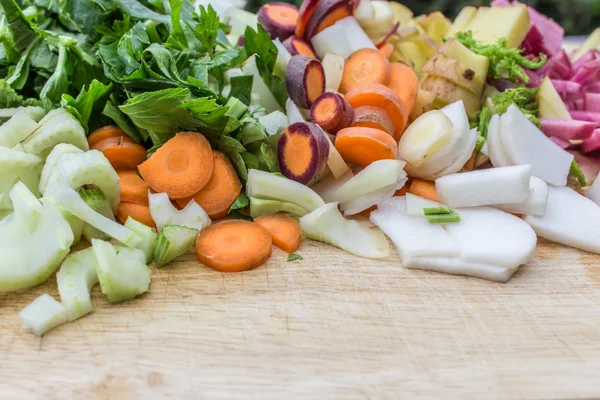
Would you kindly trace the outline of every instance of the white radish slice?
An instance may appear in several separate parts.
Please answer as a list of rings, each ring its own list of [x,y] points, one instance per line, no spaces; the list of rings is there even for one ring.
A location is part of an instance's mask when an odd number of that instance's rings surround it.
[[[436,180],[436,189],[440,200],[451,207],[474,207],[488,205],[515,203],[523,203],[527,201],[530,195],[531,166],[519,166],[494,168],[444,176]]]
[[[492,116],[489,125],[487,139],[489,157],[494,167],[504,167],[513,165],[512,162],[508,157],[505,150],[501,135],[501,120],[500,115],[496,114]]]
[[[332,26],[323,30],[311,39],[314,50],[319,58],[323,59],[325,55],[329,53],[338,55],[345,59],[358,50],[365,48],[376,49],[375,45],[359,24],[354,17],[350,16],[340,20]]]
[[[445,229],[459,244],[461,248],[461,259],[469,263],[491,265],[512,269],[528,262],[532,259],[535,251],[537,240],[536,234],[526,222],[519,218],[499,210],[488,207],[479,207],[481,208],[461,209],[456,210],[460,215],[461,221],[458,223],[444,224]]]
[[[510,213],[514,213],[528,215],[542,216],[545,214],[549,190],[546,182],[539,178],[532,176],[530,182],[530,195],[528,200],[524,203],[502,204],[494,206],[503,211]]]
[[[436,207],[440,206],[440,202],[433,201],[407,192],[406,196],[407,210],[407,214],[411,216],[424,216],[424,208]]]
[[[345,64],[345,60],[341,56],[334,54],[329,53],[325,55],[322,61],[324,71],[326,80],[326,90],[331,91],[338,91],[342,81],[344,68]],[[369,2],[366,0],[361,2],[361,4]]]
[[[367,258],[384,258],[390,256],[390,246],[384,234],[378,229],[374,227],[369,227],[356,221],[346,220],[339,211],[337,203],[332,203],[323,206],[303,217],[299,221],[304,235],[312,239],[324,242],[340,248],[352,254]]]
[[[452,164],[448,167],[437,173],[432,177],[437,178],[447,175],[454,174],[462,170],[465,165],[471,157],[476,146],[478,137],[478,133],[476,129],[471,129],[467,134],[463,136],[464,143],[461,147],[462,151],[455,159]]]
[[[592,201],[569,188],[549,186],[549,193],[546,211],[544,217],[534,216],[527,216],[525,219],[540,237],[569,246],[595,253],[600,254],[600,207]]]
[[[507,155],[515,165],[522,165],[531,164],[532,174],[555,186],[566,186],[570,169],[574,156],[562,149],[551,140],[512,104],[501,118],[502,131],[501,136]]]
[[[372,163],[337,189],[327,195],[324,199],[327,203],[336,202],[343,203],[371,193],[388,186],[397,184],[406,174],[403,169],[406,164],[404,161],[396,160],[381,160]]]
[[[460,257],[461,251],[459,244],[451,235],[446,232],[442,225],[429,223],[426,218],[407,215],[406,197],[394,197],[379,204],[377,210],[371,213],[370,220],[382,230],[395,244],[400,255],[403,265],[410,265],[414,258],[425,257]]]
[[[594,181],[594,182],[587,192],[587,197],[589,198],[597,204],[600,205],[600,174],[599,174]]]
[[[423,257],[414,259],[408,264],[404,264],[404,267],[412,269],[419,269],[445,273],[459,275],[465,275],[497,282],[504,283],[508,282],[519,266],[512,268],[506,268],[493,265],[470,263],[459,258],[433,257]]]
[[[393,197],[397,191],[406,185],[408,179],[405,175],[398,183],[383,188],[358,198],[349,201],[345,203],[340,204],[340,208],[344,213],[345,216],[356,215],[380,203],[385,200]]]

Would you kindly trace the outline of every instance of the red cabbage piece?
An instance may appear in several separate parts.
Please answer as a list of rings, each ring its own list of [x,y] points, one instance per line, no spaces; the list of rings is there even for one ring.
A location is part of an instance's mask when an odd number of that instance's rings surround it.
[[[592,135],[597,127],[597,123],[573,120],[547,119],[540,119],[541,125],[541,129],[548,137],[555,136],[565,140],[586,140]]]
[[[596,50],[590,50],[576,61],[573,64],[573,71],[578,71],[581,67],[589,62],[599,60],[600,58],[600,52]]]
[[[551,79],[564,80],[570,80],[572,73],[572,66],[569,58],[567,54],[563,49],[549,59],[545,65],[539,70],[539,75],[550,77]]]
[[[569,112],[574,120],[592,122],[596,123],[599,128],[600,126],[600,113],[596,112],[582,111],[578,111],[574,110]]]
[[[600,93],[600,81],[584,87],[584,92],[589,93]]]
[[[583,142],[582,147],[583,151],[586,153],[594,152],[595,151],[600,150],[600,129],[596,129],[590,138],[589,138]]]
[[[556,80],[552,80],[553,85],[559,94],[574,93],[583,93],[583,89],[582,85],[575,82],[564,80]]]
[[[574,109],[580,111],[584,111],[585,109],[585,99],[583,98],[579,99],[574,101]]]
[[[600,94],[596,93],[585,93],[584,98],[584,111],[595,112],[600,112]]]
[[[571,79],[573,81],[585,85],[597,83],[600,79],[600,60],[593,60],[595,61],[590,61],[583,65],[576,71]]]

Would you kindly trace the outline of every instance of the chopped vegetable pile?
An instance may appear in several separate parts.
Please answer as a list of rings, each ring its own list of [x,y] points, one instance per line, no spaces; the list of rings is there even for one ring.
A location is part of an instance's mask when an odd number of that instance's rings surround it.
[[[93,312],[90,293],[96,284],[112,304],[132,300],[150,289],[153,266],[163,268],[194,248],[199,263],[220,272],[241,272],[261,267],[271,258],[273,245],[287,253],[287,262],[302,262],[302,237],[327,243],[362,258],[385,259],[392,255],[391,239],[405,268],[429,270],[505,282],[534,256],[538,236],[600,255],[600,182],[589,182],[574,156],[600,150],[600,27],[572,54],[563,49],[564,32],[558,24],[517,1],[495,0],[491,7],[466,7],[453,22],[438,12],[416,17],[400,3],[377,0],[305,0],[300,8],[284,3],[267,3],[255,14],[221,4],[218,10],[185,1],[116,0],[63,2],[0,0],[0,182],[1,292],[26,290],[49,280],[55,272],[61,302],[44,293],[19,313],[24,325],[38,335]]]

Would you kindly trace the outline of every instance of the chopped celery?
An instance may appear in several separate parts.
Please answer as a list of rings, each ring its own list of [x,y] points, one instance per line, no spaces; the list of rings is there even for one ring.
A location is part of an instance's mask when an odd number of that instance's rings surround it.
[[[102,192],[98,188],[94,187],[91,189],[80,189],[79,193],[81,197],[90,208],[111,220],[115,221],[114,215],[107,199]],[[107,240],[109,235],[86,223],[84,224],[82,233],[85,239],[89,242],[93,239]]]
[[[4,147],[0,147],[0,209],[12,209],[12,204],[8,192],[12,189],[16,182],[21,181],[30,189],[34,195],[38,196],[39,173],[42,159],[36,156],[17,150]]]
[[[66,182],[72,189],[77,189],[85,185],[94,185],[98,187],[107,198],[113,211],[116,212],[120,199],[120,178],[110,163],[100,151],[96,150],[92,150],[74,155],[59,162],[55,168],[56,172],[52,173],[48,186],[58,181]]]
[[[186,253],[194,246],[198,236],[199,231],[195,229],[183,226],[168,225],[163,227],[160,234],[154,257],[157,263],[157,267],[161,267],[178,257]]]
[[[0,109],[0,119],[7,119],[12,117],[20,111],[24,111],[27,115],[35,121],[38,122],[46,115],[45,111],[42,107],[34,106],[29,106],[25,107],[10,108]]]
[[[96,266],[96,270],[102,291],[110,302],[114,304],[134,299],[137,296],[146,292],[149,286],[151,278],[151,271],[147,266],[138,259],[134,259],[131,252],[120,256],[115,248],[110,243],[100,240],[94,239],[92,245],[98,262]],[[130,249],[132,251],[136,251],[140,253],[142,258],[146,258],[142,251]]]
[[[38,128],[38,123],[28,115],[25,111],[21,109],[16,112],[9,120],[0,126],[0,146],[11,148],[15,146],[24,140]]]
[[[83,150],[89,150],[88,144],[84,129],[78,121],[69,113],[65,111],[64,113],[55,113],[51,112],[40,121],[40,127],[23,142],[23,147],[26,152],[33,154],[39,154],[61,143],[70,143]]]
[[[80,241],[83,233],[83,229],[85,224],[84,221],[75,216],[66,210],[64,209],[60,209],[64,219],[66,220],[70,227],[73,233],[74,239],[72,246],[77,245]]]
[[[44,198],[47,202],[55,202],[63,208],[84,221],[124,244],[131,247],[138,245],[142,239],[136,234],[129,229],[96,212],[83,201],[79,194],[69,187],[63,184],[55,184],[47,188]]]
[[[24,328],[32,330],[36,335],[41,336],[50,330],[69,321],[68,315],[65,306],[58,302],[48,294],[43,294],[23,309],[19,314],[23,324]]]
[[[156,248],[158,241],[158,236],[156,232],[151,228],[144,224],[137,221],[131,217],[129,217],[126,222],[124,226],[128,228],[137,234],[142,240],[136,247],[145,253],[146,259],[146,264],[150,264],[154,256],[154,252]]]
[[[142,250],[125,246],[117,245],[113,245],[114,248],[119,258],[125,261],[137,262],[138,263],[146,264],[146,257]]]
[[[90,293],[93,286],[98,282],[98,278],[96,270],[97,266],[97,260],[92,247],[73,253],[66,257],[57,275],[58,288],[62,303],[66,309],[70,322],[92,312],[92,305]]]
[[[262,171],[252,169],[249,171],[246,189],[248,197],[252,197],[271,200],[276,200],[293,203],[311,212],[326,204],[323,200],[315,191],[304,185],[286,178]]]
[[[41,163],[42,159],[32,154],[30,154],[14,149],[10,149],[6,147],[0,146],[0,172],[8,168],[31,168]]]
[[[78,153],[82,153],[83,151],[77,147],[67,143],[61,143],[54,147],[48,156],[44,165],[41,176],[39,186],[39,191],[43,194],[50,180],[52,174],[55,169],[56,165],[63,160],[73,155]]]
[[[56,269],[69,252],[74,239],[70,226],[63,217],[59,208],[52,204],[41,204],[23,183],[18,182],[10,192],[10,196],[15,207],[14,213],[3,219],[0,225],[0,292],[15,291],[32,287],[44,282]]]
[[[202,208],[192,199],[183,210],[179,211],[174,207],[166,193],[161,193],[155,194],[149,193],[150,210],[153,219],[157,225],[159,233],[165,225],[177,225],[195,229],[199,231],[210,226],[211,222],[210,218]]]
[[[250,200],[250,214],[252,218],[256,218],[262,215],[283,214],[291,216],[296,218],[300,218],[309,213],[307,210],[293,203],[274,200],[261,199],[252,197]]]
[[[289,52],[277,37],[273,42],[278,51],[278,53],[273,73],[277,76],[284,80],[286,75],[287,67],[289,62],[292,57],[291,53]]]

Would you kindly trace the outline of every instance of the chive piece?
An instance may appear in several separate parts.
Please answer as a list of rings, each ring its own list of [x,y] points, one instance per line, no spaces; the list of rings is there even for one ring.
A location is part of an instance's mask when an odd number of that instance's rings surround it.
[[[436,215],[446,215],[454,213],[455,212],[448,207],[448,206],[443,205],[441,206],[424,208],[423,211],[425,216]]]
[[[295,254],[289,254],[287,258],[287,262],[299,261],[303,260],[303,257],[301,255]]]
[[[457,213],[453,212],[452,214],[432,215],[428,215],[427,218],[429,223],[445,224],[446,223],[455,223],[460,222],[460,215]]]
[[[487,140],[485,136],[479,135],[477,141],[476,146],[474,152],[478,153],[481,151]]]

